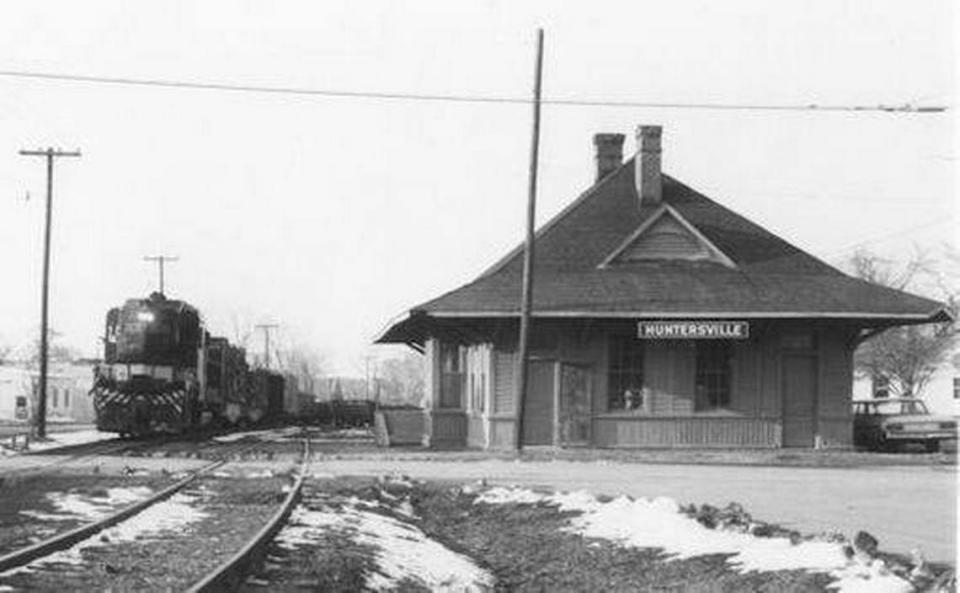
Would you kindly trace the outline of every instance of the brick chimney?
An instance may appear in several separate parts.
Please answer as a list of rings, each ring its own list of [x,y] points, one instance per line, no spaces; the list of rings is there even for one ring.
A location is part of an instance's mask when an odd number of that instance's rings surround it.
[[[662,126],[640,125],[636,130],[637,154],[635,160],[635,182],[638,197],[642,205],[659,205],[662,199],[661,158],[661,144]]]
[[[594,135],[593,141],[596,149],[596,162],[597,168],[596,181],[600,181],[622,164],[623,158],[623,145],[625,138],[624,134],[599,133]]]

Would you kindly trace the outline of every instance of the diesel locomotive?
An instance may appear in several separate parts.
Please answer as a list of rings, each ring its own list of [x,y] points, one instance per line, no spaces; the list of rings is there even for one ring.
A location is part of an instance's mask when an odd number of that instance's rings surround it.
[[[284,376],[261,369],[251,369],[247,364],[245,350],[207,332],[198,309],[183,301],[170,299],[159,293],[154,293],[145,299],[129,299],[120,307],[110,309],[106,317],[103,360],[95,369],[91,392],[99,430],[118,433],[122,436],[140,436],[157,433],[183,433],[202,427],[244,426],[265,421],[283,413]]]

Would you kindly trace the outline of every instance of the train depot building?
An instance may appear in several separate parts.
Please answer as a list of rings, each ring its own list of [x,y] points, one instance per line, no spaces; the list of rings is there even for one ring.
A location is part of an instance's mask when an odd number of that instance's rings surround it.
[[[530,358],[522,440],[524,445],[619,447],[852,447],[851,398],[854,348],[882,327],[949,320],[943,304],[850,277],[661,172],[661,127],[641,126],[637,131],[637,154],[623,162],[623,134],[596,134],[597,182],[536,232]],[[426,356],[426,444],[437,447],[509,448],[516,445],[518,346],[523,250],[522,245],[468,284],[412,309],[380,335],[379,343],[407,343]]]

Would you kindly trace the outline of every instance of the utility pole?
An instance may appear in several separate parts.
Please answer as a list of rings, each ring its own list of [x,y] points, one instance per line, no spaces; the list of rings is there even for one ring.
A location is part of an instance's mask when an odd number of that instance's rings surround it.
[[[40,361],[40,370],[37,411],[35,420],[37,437],[42,438],[46,437],[46,410],[48,367],[48,315],[51,226],[53,188],[53,167],[54,159],[60,157],[81,157],[80,151],[63,151],[58,149],[49,148],[34,150],[20,150],[18,154],[25,156],[46,157],[47,185],[42,282]]]
[[[160,255],[156,256],[144,256],[144,261],[154,261],[158,263],[159,286],[159,294],[164,295],[164,269],[165,262],[174,262],[179,260],[179,256],[169,256]]]
[[[256,324],[255,328],[263,330],[264,334],[264,361],[265,367],[268,371],[270,367],[270,357],[269,353],[270,337],[270,330],[280,327],[278,324]]]
[[[521,309],[519,344],[519,369],[517,381],[517,394],[516,449],[521,452],[523,445],[524,419],[524,408],[526,399],[528,382],[528,356],[532,306],[535,214],[539,141],[543,45],[543,29],[537,29],[537,51],[535,65],[532,138],[530,158],[525,248],[523,263]]]

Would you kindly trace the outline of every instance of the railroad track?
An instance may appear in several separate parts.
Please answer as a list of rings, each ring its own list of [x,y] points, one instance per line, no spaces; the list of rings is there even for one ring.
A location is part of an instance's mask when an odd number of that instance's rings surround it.
[[[134,522],[162,504],[172,504],[171,498],[197,482],[201,478],[209,478],[214,471],[257,448],[260,443],[234,443],[220,448],[221,459],[205,465],[184,478],[144,500],[126,507],[102,519],[0,557],[0,588],[40,590],[66,590],[87,588],[91,583],[74,585],[67,576],[104,569],[110,574],[110,566],[90,559],[91,566],[87,567],[76,559],[88,556],[77,553],[72,561],[78,565],[65,567],[63,556],[76,546],[88,541],[92,547],[98,543],[93,538],[109,541],[108,535],[97,535],[111,528],[121,529],[127,522]],[[302,459],[297,477],[279,506],[269,519],[246,544],[223,555],[227,558],[206,575],[199,573],[193,578],[176,586],[162,585],[158,589],[188,589],[192,591],[228,591],[243,578],[244,571],[262,555],[266,545],[288,517],[299,495],[310,454],[309,439],[304,439]],[[58,573],[65,573],[62,581],[55,578]],[[101,575],[105,580],[109,581],[109,575]],[[185,585],[197,583],[191,587]]]
[[[303,461],[297,478],[280,508],[251,540],[230,558],[204,577],[189,590],[190,593],[209,593],[235,590],[252,566],[256,565],[266,556],[266,548],[290,516],[302,490],[303,482],[306,476],[310,457],[309,440],[305,439],[304,444]]]
[[[56,471],[66,466],[82,464],[87,459],[118,456],[134,458],[162,457],[177,458],[216,459],[250,453],[254,448],[247,441],[225,442],[216,442],[217,432],[196,435],[165,437],[158,436],[137,440],[124,440],[117,438],[91,443],[72,445],[24,454],[18,457],[20,464],[0,469],[0,483],[5,478],[17,479]],[[268,456],[274,449],[284,449],[283,443],[259,442],[259,448]]]
[[[22,460],[29,459],[29,465],[18,467],[10,467],[0,471],[0,479],[10,477],[24,477],[42,474],[71,463],[75,463],[84,459],[117,454],[129,448],[130,444],[119,439],[113,439],[92,444],[76,445],[34,453],[26,453],[17,458]]]

